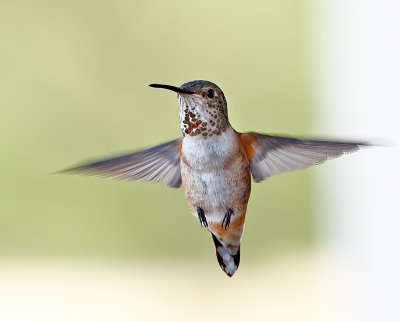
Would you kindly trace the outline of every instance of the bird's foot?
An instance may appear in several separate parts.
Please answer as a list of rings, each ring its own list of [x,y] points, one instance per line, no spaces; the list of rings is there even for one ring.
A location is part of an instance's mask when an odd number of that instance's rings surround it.
[[[227,230],[230,224],[231,217],[233,213],[233,211],[230,207],[226,213],[225,213],[221,226],[223,228],[225,228],[225,230]],[[225,223],[225,227],[224,227],[224,223]]]
[[[204,211],[201,207],[197,207],[197,211],[199,220],[202,227],[208,227],[208,224],[205,216]]]

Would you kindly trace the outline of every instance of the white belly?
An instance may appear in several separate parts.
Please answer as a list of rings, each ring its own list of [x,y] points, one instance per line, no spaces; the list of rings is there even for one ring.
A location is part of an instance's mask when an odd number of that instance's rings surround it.
[[[205,214],[208,222],[222,222],[225,214],[229,208],[232,208],[234,215],[243,212],[242,205],[244,199],[247,205],[247,202],[250,185],[247,162],[245,158],[240,152],[238,145],[233,134],[228,132],[212,139],[208,139],[185,137],[182,146],[182,152],[181,171],[186,198],[193,215],[197,216],[197,207],[203,208]]]

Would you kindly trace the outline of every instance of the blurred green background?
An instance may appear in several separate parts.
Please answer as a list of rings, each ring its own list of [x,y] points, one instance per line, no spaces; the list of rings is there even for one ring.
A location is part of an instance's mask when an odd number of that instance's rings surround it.
[[[4,1],[0,2],[0,94],[1,120],[0,251],[1,255],[120,256],[126,258],[161,256],[214,257],[211,237],[189,213],[182,189],[173,190],[159,184],[115,181],[93,177],[50,175],[81,160],[129,152],[176,138],[180,135],[176,94],[147,87],[151,82],[178,85],[197,79],[209,80],[219,85],[227,97],[231,124],[239,131],[256,131],[277,134],[304,135],[309,132],[311,110],[307,87],[305,1],[216,1],[185,2],[181,1]],[[253,184],[242,247],[243,257],[264,257],[280,249],[311,246],[313,239],[310,170],[276,176],[261,184]]]

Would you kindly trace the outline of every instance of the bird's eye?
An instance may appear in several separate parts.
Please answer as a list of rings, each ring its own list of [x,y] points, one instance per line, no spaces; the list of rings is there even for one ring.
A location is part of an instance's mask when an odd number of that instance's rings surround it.
[[[209,89],[206,94],[210,99],[214,98],[215,94],[215,91],[213,89]]]

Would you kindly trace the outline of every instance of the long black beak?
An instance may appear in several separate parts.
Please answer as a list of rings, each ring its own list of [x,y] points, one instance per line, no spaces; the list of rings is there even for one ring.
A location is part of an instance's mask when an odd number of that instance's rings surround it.
[[[148,86],[156,88],[162,88],[166,89],[182,94],[194,94],[194,92],[192,91],[184,90],[178,87],[173,86],[169,85],[157,84],[151,84]]]

